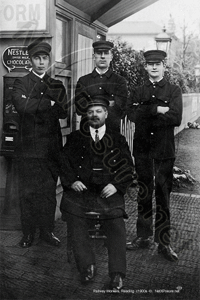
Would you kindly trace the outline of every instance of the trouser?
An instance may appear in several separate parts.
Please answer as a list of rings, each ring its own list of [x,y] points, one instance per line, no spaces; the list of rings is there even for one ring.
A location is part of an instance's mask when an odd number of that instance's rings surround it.
[[[109,276],[111,273],[118,272],[125,276],[126,272],[126,239],[125,224],[122,216],[117,218],[110,218],[102,220],[102,226],[101,228],[107,237],[106,243],[108,251],[108,264]],[[87,218],[82,218],[73,214],[67,213],[67,223],[68,229],[71,235],[72,246],[75,259],[79,272],[82,273],[85,271],[90,264],[95,264],[95,254],[91,245],[91,239],[88,232],[90,226]]]
[[[155,241],[164,245],[166,245],[170,243],[170,199],[170,194],[172,189],[173,179],[173,171],[174,159],[157,160],[155,159],[140,157],[135,157],[135,165],[137,176],[138,176],[139,190],[137,199],[138,203],[137,235],[146,238],[153,235],[153,216],[152,198],[154,186],[155,185],[155,206],[156,211],[155,222]]]
[[[51,164],[48,160],[44,159],[28,158],[21,158],[17,160],[18,168],[19,188],[19,192],[21,215],[21,222],[23,234],[27,234],[35,232],[37,225],[41,231],[48,231],[52,232],[54,228],[54,224],[56,204],[56,187],[57,181],[54,174],[53,174],[50,166]]]
[[[107,237],[106,243],[108,251],[108,262],[109,274],[116,272],[122,273],[125,277],[126,271],[126,234],[124,218],[126,215],[124,209],[124,202],[123,195],[118,193],[118,192],[111,196],[103,199],[99,197],[99,192],[102,188],[94,185],[83,192],[76,192],[71,190],[64,192],[61,204],[62,219],[67,222],[68,232],[70,235],[73,251],[77,266],[80,273],[84,272],[90,264],[95,264],[95,254],[91,246],[91,239],[88,232],[92,221],[87,217],[86,212],[95,211],[100,213],[101,223],[102,224],[101,228]],[[111,203],[116,204],[110,207]]]

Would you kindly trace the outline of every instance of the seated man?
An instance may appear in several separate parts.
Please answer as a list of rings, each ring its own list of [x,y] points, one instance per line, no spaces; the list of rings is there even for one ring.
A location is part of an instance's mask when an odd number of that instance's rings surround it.
[[[113,132],[106,127],[105,122],[108,115],[108,109],[109,101],[101,96],[89,100],[86,110],[88,121],[80,130],[73,132],[67,137],[67,141],[63,151],[61,170],[61,180],[64,191],[61,206],[62,219],[66,222],[71,235],[73,251],[76,263],[81,276],[81,283],[88,283],[93,280],[96,272],[95,257],[90,243],[91,241],[88,233],[89,225],[86,213],[91,211],[100,213],[103,220],[102,228],[107,238],[108,258],[109,276],[111,277],[110,288],[120,290],[123,285],[123,279],[126,273],[126,235],[124,219],[122,219],[127,217],[125,210],[124,195],[128,187],[133,182],[133,163],[129,148],[124,136],[117,132]]]

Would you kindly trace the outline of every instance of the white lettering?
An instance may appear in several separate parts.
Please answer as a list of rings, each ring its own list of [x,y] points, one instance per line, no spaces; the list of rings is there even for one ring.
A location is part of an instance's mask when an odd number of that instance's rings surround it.
[[[24,65],[24,61],[20,60],[12,60],[12,64],[17,65]]]
[[[13,55],[11,56],[18,55],[27,55],[28,57],[28,52],[29,51],[25,50],[26,51],[18,49],[14,49],[10,48],[12,49],[8,49],[8,55]]]
[[[12,49],[8,49],[8,55],[12,55],[12,51],[14,51]]]

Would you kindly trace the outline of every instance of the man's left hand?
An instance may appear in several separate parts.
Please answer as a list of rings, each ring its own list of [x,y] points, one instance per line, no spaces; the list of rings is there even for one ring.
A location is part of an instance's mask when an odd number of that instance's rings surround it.
[[[101,192],[101,193],[100,197],[103,198],[107,198],[111,196],[117,192],[117,190],[114,185],[110,184],[109,184],[105,186]]]
[[[157,113],[165,114],[165,113],[169,111],[169,107],[167,107],[157,106]]]

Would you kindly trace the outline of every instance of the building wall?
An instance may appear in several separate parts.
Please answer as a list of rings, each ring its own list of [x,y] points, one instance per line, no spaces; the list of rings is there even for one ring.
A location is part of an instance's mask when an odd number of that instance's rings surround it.
[[[137,51],[151,49],[155,49],[156,47],[155,39],[155,35],[143,34],[144,35],[135,34],[134,36],[129,34],[117,35],[119,34],[110,34],[109,33],[108,38],[114,41],[115,40],[119,39],[123,41],[126,41],[133,49]]]
[[[126,41],[132,46],[134,50],[138,51],[142,50],[155,49],[156,47],[155,38],[160,32],[161,34],[162,28],[154,22],[148,21],[133,22],[129,21],[123,21],[109,28],[108,33],[108,38],[113,40],[116,39],[120,38],[122,41]]]

